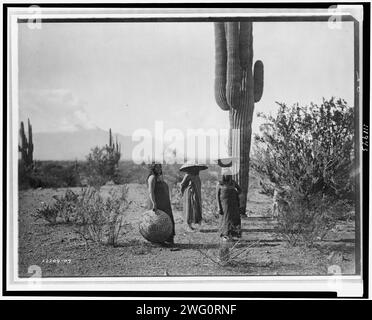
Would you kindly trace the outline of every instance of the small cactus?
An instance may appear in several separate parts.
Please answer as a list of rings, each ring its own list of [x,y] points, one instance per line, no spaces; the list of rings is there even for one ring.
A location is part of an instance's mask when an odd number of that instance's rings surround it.
[[[25,133],[24,123],[22,122],[21,121],[20,132],[21,145],[19,145],[19,152],[21,152],[21,159],[23,163],[27,166],[32,166],[33,164],[33,155],[34,147],[32,135],[32,128],[29,118],[28,121],[28,140]]]
[[[111,174],[114,175],[114,173],[118,165],[118,163],[121,157],[121,145],[122,144],[118,143],[118,139],[116,136],[116,141],[114,142],[111,129],[110,127],[109,132],[109,144],[105,146],[108,153],[109,163],[109,164],[111,168]]]
[[[109,145],[107,145],[107,148],[114,154],[116,158],[117,156],[119,161],[121,154],[121,144],[118,143],[118,139],[116,135],[116,142],[114,143],[111,129],[110,127],[109,132]]]

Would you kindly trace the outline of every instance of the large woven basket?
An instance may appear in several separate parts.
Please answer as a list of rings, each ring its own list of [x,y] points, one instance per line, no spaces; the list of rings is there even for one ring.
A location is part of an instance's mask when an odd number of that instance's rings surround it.
[[[144,212],[141,219],[139,226],[139,231],[142,236],[147,240],[151,242],[160,243],[164,242],[166,240],[171,236],[173,227],[171,219],[166,213],[160,210],[156,210],[156,213],[152,210],[147,210],[149,211]]]

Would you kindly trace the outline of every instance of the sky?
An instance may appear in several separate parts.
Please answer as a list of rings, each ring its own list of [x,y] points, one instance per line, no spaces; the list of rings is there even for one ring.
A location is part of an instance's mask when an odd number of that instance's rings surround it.
[[[20,120],[31,119],[34,132],[58,132],[97,128],[127,135],[144,128],[154,131],[155,121],[163,121],[165,129],[175,128],[185,131],[189,128],[228,128],[228,112],[222,111],[217,105],[214,98],[214,33],[213,24],[208,22],[191,23],[52,23],[42,24],[41,29],[30,29],[27,24],[19,24],[19,100]],[[264,91],[261,101],[255,104],[255,113],[252,131],[257,132],[260,121],[256,117],[257,112],[274,113],[277,109],[276,101],[291,104],[298,102],[302,104],[318,103],[333,96],[344,98],[351,106],[353,102],[353,22],[343,22],[340,29],[329,29],[327,22],[254,22],[253,27],[254,60],[262,60],[264,65]]]

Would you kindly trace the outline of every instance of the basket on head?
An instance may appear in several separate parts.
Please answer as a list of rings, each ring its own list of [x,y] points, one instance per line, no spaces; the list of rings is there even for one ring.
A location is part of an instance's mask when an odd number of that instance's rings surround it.
[[[226,158],[221,158],[214,160],[217,165],[223,168],[227,168],[232,167],[233,163],[239,160],[235,157],[224,157]]]
[[[160,210],[156,210],[156,213],[152,210],[147,210],[149,211],[144,212],[141,219],[139,226],[139,231],[142,236],[148,241],[157,243],[161,243],[168,239],[172,235],[173,225],[171,219],[166,213]]]
[[[180,171],[187,172],[188,170],[197,169],[198,171],[205,170],[208,168],[206,165],[199,164],[193,163],[186,163],[181,166]]]

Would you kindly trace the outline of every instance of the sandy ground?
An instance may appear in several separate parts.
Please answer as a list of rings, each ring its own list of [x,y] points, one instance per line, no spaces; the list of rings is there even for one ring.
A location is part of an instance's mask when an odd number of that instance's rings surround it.
[[[37,220],[31,215],[40,205],[40,201],[51,202],[54,194],[62,195],[66,189],[45,189],[20,191],[19,202],[19,276],[28,277],[27,269],[33,264],[41,267],[43,277],[102,276],[168,276],[237,275],[327,275],[329,266],[336,265],[340,266],[343,274],[354,274],[354,225],[353,221],[340,223],[326,239],[313,248],[291,247],[276,237],[273,231],[275,221],[268,216],[271,200],[266,196],[258,193],[258,189],[249,190],[249,217],[242,220],[243,238],[232,252],[239,254],[228,266],[222,266],[217,263],[219,250],[218,221],[212,220],[203,224],[200,229],[194,232],[187,232],[184,227],[182,212],[174,209],[174,214],[176,225],[176,245],[172,248],[164,247],[147,242],[138,232],[138,222],[144,210],[142,206],[146,195],[146,187],[140,184],[129,184],[129,199],[133,202],[125,214],[125,227],[120,237],[119,245],[115,247],[94,243],[88,245],[66,224],[51,225],[41,220]],[[102,192],[107,192],[110,187],[104,186]],[[80,188],[71,188],[75,192],[79,192]]]

